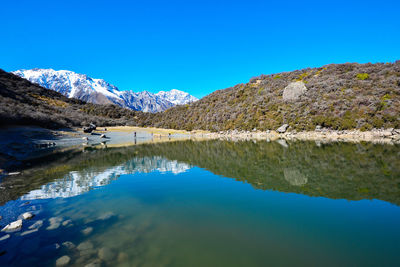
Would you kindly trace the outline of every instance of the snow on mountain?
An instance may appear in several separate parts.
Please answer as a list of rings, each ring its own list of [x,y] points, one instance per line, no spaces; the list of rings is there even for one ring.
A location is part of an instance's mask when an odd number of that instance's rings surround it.
[[[155,94],[169,101],[175,105],[181,105],[191,103],[197,101],[198,99],[190,94],[176,89],[173,89],[169,91],[161,91]]]
[[[54,90],[61,93],[70,98],[76,98],[87,102],[99,104],[116,104],[123,107],[146,112],[158,112],[163,111],[173,106],[189,103],[198,99],[185,92],[174,89],[170,91],[161,91],[155,94],[145,91],[141,92],[125,91],[121,91],[115,86],[101,79],[95,79],[83,74],[79,74],[71,71],[66,70],[40,69],[37,68],[29,70],[17,70],[12,73],[48,89]]]

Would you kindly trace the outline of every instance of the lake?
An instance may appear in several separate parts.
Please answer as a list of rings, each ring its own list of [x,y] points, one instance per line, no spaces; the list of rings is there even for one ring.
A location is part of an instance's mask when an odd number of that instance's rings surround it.
[[[0,232],[0,266],[53,266],[67,262],[71,266],[175,266],[399,266],[400,259],[400,145],[389,145],[337,143],[327,144],[311,142],[223,141],[216,140],[198,141],[187,140],[122,147],[76,149],[56,154],[41,160],[20,175],[5,177],[0,184],[0,223],[2,227],[15,220],[24,212],[30,212],[36,216],[23,222],[22,228],[12,233]]]

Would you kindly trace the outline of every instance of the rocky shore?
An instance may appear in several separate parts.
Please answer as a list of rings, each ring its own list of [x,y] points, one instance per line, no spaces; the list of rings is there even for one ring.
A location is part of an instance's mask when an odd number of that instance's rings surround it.
[[[239,131],[235,130],[229,131],[223,131],[216,133],[195,133],[194,136],[207,137],[205,138],[236,139],[257,139],[271,141],[281,139],[295,141],[295,140],[304,141],[335,142],[368,142],[386,144],[400,144],[400,129],[374,129],[370,131],[350,130],[343,130],[341,131],[318,127],[313,131],[295,132],[297,131],[287,131],[287,126],[284,125],[276,130],[269,130],[262,132],[254,130],[252,131]]]

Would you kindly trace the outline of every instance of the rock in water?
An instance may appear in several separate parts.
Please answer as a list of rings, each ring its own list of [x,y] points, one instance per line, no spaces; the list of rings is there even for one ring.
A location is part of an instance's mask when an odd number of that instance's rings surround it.
[[[295,82],[291,82],[287,87],[286,86],[283,92],[283,100],[287,101],[291,101],[298,100],[302,94],[303,95],[307,90],[307,89],[304,83],[305,82],[299,81]]]
[[[10,235],[8,234],[6,235],[5,235],[1,237],[0,236],[0,241],[6,240],[6,239],[10,238]]]
[[[289,126],[288,124],[284,124],[276,130],[278,131],[276,132],[281,133],[285,133],[287,129]]]
[[[29,212],[26,212],[22,214],[21,217],[21,218],[25,220],[31,219],[35,216],[33,214]]]
[[[69,241],[66,241],[62,243],[62,246],[70,250],[74,249],[76,248],[75,244]]]
[[[62,221],[62,218],[57,217],[53,217],[49,219],[49,221],[50,225],[45,229],[49,230],[52,230],[57,229],[60,225]]]
[[[68,256],[63,256],[59,258],[59,260],[58,258],[56,262],[56,266],[64,266],[68,265],[70,261],[70,257]]]
[[[92,233],[93,229],[92,227],[88,227],[84,229],[81,231],[84,235],[90,235],[88,234]]]
[[[14,231],[19,230],[22,226],[22,219],[12,222],[4,227],[1,231]]]
[[[110,261],[114,259],[115,255],[115,253],[111,250],[107,248],[104,247],[100,249],[98,253],[99,258],[105,261]]]
[[[40,220],[36,222],[32,225],[27,228],[29,229],[38,229],[43,225],[43,221],[41,220]]]

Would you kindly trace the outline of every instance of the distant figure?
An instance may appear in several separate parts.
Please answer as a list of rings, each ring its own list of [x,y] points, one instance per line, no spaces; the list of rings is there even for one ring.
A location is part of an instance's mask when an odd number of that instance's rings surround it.
[[[136,138],[137,137],[137,133],[135,131],[134,133],[134,137]]]
[[[104,131],[107,131],[107,128],[104,128]]]

